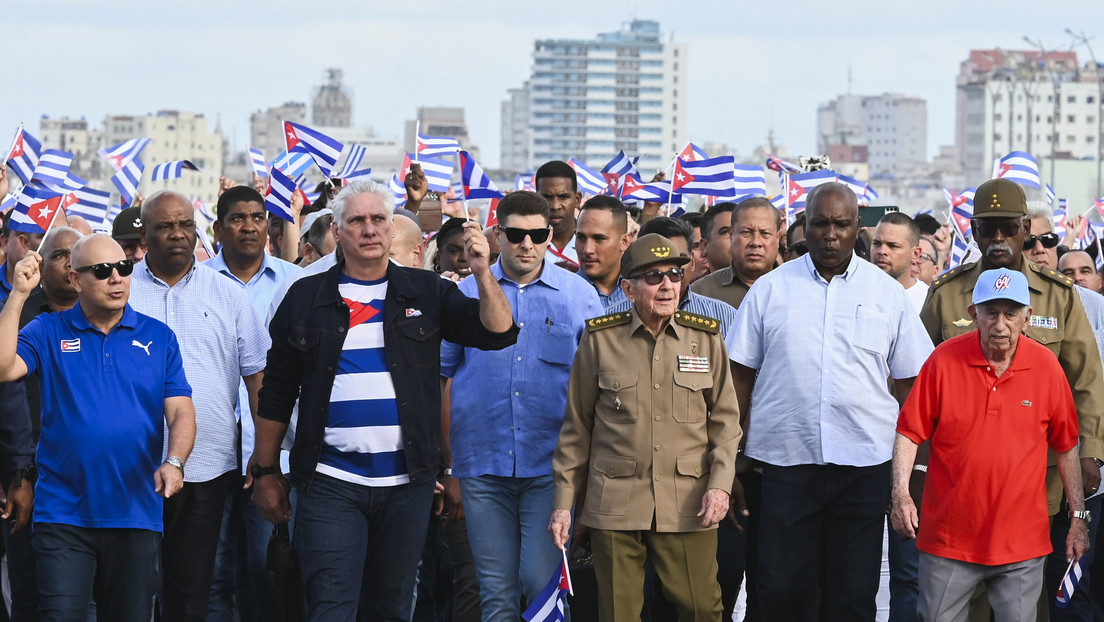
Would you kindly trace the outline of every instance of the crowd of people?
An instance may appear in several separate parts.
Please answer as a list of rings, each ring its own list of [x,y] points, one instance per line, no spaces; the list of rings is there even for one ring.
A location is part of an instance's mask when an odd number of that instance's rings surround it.
[[[190,198],[164,190],[119,213],[107,234],[74,217],[40,235],[3,228],[0,279],[0,462],[11,620],[274,620],[266,557],[274,525],[287,525],[300,562],[306,620],[517,621],[569,555],[578,593],[565,614],[575,620],[731,620],[742,590],[745,621],[875,620],[879,588],[890,591],[889,620],[1093,620],[1092,548],[1099,519],[1104,442],[1104,296],[1093,255],[1061,247],[1049,212],[1007,179],[978,186],[971,229],[981,259],[948,270],[951,230],[932,217],[887,212],[875,226],[862,227],[854,192],[836,182],[815,187],[792,222],[763,197],[722,203],[674,219],[650,202],[638,209],[606,195],[583,199],[572,167],[556,160],[537,169],[534,192],[510,192],[497,204],[497,223],[485,229],[462,213],[438,225],[419,166],[407,176],[407,207],[396,209],[390,189],[374,182],[322,183],[320,200],[309,206],[297,195],[289,222],[268,213],[258,185],[223,184],[215,211],[213,257],[204,253]],[[1060,608],[1054,598],[1074,561],[1081,582]]]

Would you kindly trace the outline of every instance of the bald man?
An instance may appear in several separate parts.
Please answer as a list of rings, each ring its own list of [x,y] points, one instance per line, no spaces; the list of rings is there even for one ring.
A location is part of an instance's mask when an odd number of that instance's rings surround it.
[[[390,252],[391,259],[406,267],[421,268],[423,264],[426,244],[419,224],[404,214],[397,212],[393,220],[395,235]]]
[[[0,381],[12,381],[33,374],[40,384],[42,428],[36,463],[16,473],[16,487],[35,485],[35,550],[42,619],[82,619],[92,596],[103,619],[142,622],[150,620],[156,584],[152,571],[161,546],[162,503],[182,489],[184,463],[190,454],[196,429],[190,388],[173,331],[163,323],[136,312],[128,303],[133,265],[118,244],[105,234],[84,237],[73,246],[69,280],[79,296],[77,305],[66,311],[39,315],[20,332],[18,316],[43,275],[42,257],[31,250],[15,267],[12,293],[0,316]],[[167,459],[161,462],[167,423]]]
[[[1079,250],[1065,252],[1058,260],[1058,269],[1065,275],[1073,280],[1076,284],[1098,293],[1104,293],[1104,280],[1096,269],[1096,265],[1093,259],[1087,252]]]
[[[91,226],[86,219],[79,215],[75,214],[70,214],[66,216],[66,220],[68,227],[73,229],[84,235],[90,235],[94,232]]]

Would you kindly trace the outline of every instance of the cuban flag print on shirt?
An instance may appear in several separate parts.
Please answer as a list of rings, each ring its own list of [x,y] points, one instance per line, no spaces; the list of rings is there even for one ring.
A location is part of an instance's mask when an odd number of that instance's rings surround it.
[[[317,472],[345,481],[361,485],[378,487],[404,484],[409,481],[406,465],[394,387],[387,365],[384,346],[383,312],[388,283],[385,278],[374,281],[358,281],[342,275],[339,290],[350,311],[350,326],[344,343],[331,394],[328,419]]]

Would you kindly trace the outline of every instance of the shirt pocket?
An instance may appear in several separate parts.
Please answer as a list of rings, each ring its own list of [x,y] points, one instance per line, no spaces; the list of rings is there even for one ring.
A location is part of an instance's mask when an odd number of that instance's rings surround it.
[[[676,502],[678,506],[680,514],[684,516],[695,516],[700,512],[702,501],[708,482],[709,463],[707,455],[687,455],[676,457],[675,491],[677,496]]]
[[[707,410],[704,398],[701,391],[713,387],[713,378],[711,373],[675,372],[674,379],[673,419],[681,423],[695,423],[703,421],[707,415]]]
[[[619,516],[626,514],[630,505],[637,467],[637,459],[630,457],[602,455],[596,455],[591,464],[591,472],[586,504],[590,510],[596,514]]]
[[[316,328],[305,328],[295,327],[290,330],[287,339],[289,344],[298,351],[306,352],[318,346],[320,338],[320,331]]]
[[[852,343],[862,349],[879,355],[884,359],[888,358],[891,344],[889,320],[886,315],[871,308],[858,305],[855,312],[852,334]]]
[[[638,374],[634,372],[600,372],[598,376],[599,396],[595,411],[597,416],[609,422],[616,423],[631,423],[636,421],[638,414],[638,388]]]
[[[440,341],[437,337],[440,328],[435,324],[424,319],[420,319],[415,321],[402,323],[397,326],[399,332],[402,337],[403,349],[409,352],[416,367],[429,367],[440,364]]]
[[[539,359],[554,365],[570,366],[573,360],[577,344],[575,333],[568,325],[555,323],[551,325],[542,324]]]

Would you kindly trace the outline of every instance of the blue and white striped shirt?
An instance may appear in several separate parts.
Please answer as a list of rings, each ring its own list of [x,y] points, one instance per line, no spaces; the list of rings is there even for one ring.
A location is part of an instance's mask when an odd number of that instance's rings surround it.
[[[387,292],[387,280],[361,281],[342,274],[338,289],[350,310],[350,326],[346,336],[331,392],[329,412],[322,451],[315,471],[341,480],[361,485],[377,487],[400,485],[409,481],[403,448],[403,440],[393,382],[386,360],[383,325],[384,302]]]

